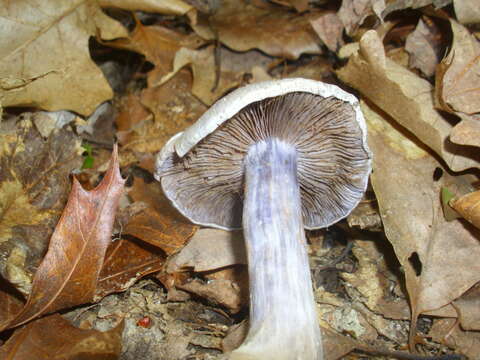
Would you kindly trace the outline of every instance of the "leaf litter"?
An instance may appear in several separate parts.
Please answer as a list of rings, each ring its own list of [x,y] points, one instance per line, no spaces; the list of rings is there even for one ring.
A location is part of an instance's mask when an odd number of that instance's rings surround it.
[[[173,209],[152,177],[154,158],[169,137],[191,125],[216,100],[241,85],[266,79],[300,76],[317,79],[348,88],[360,98],[369,129],[369,142],[374,154],[372,188],[348,220],[323,231],[309,233],[309,252],[320,322],[329,359],[402,358],[408,349],[432,356],[462,354],[474,360],[478,354],[479,244],[479,164],[478,54],[478,13],[470,1],[290,1],[136,1],[78,1],[62,7],[21,1],[0,6],[3,24],[10,24],[0,45],[5,54],[0,78],[2,117],[0,124],[0,324],[9,330],[0,333],[0,358],[23,359],[25,354],[48,354],[48,358],[81,358],[144,359],[219,359],[242,342],[247,326],[248,283],[242,234],[195,227]],[[119,158],[106,165],[116,140],[119,144]],[[82,347],[87,341],[103,352],[83,352]],[[47,338],[45,329],[57,329],[59,336]],[[441,200],[445,188],[453,194],[453,200]],[[87,191],[72,181],[73,172]],[[87,158],[93,167],[80,169]],[[119,165],[127,180],[119,177]],[[102,200],[110,204],[103,211]]]

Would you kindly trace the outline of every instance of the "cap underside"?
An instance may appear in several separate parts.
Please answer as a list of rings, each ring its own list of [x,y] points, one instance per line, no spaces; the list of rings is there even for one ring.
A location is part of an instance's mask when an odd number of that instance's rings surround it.
[[[162,186],[167,196],[182,214],[198,224],[226,229],[242,228],[243,160],[250,146],[258,141],[273,137],[294,145],[298,152],[298,177],[302,199],[302,211],[305,227],[309,229],[321,228],[332,224],[348,215],[360,200],[366,187],[370,170],[370,160],[368,151],[363,143],[364,137],[352,105],[334,97],[325,98],[310,93],[294,92],[250,104],[204,139],[181,159],[175,152],[170,153],[160,169]]]

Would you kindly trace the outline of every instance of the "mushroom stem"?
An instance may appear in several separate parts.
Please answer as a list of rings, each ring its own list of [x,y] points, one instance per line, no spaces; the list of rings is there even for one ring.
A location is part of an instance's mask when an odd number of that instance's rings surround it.
[[[243,214],[243,225],[248,257],[250,289],[250,327],[247,337],[242,345],[232,353],[230,359],[295,360],[323,360],[323,354],[321,338],[313,294],[302,215],[299,184],[297,177],[297,151],[294,146],[273,138],[252,145],[245,160],[245,194]]]

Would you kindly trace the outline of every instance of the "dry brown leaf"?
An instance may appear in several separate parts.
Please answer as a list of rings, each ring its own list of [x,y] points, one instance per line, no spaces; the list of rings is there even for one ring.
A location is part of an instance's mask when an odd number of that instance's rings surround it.
[[[85,330],[74,327],[66,320],[59,315],[55,314],[33,322],[18,330],[12,336],[0,349],[0,358],[14,360],[43,360],[47,359],[51,360],[80,359],[117,359],[122,349],[122,340],[123,322],[118,325],[114,328],[106,332],[102,332],[95,330]]]
[[[192,226],[185,222],[179,222],[172,216],[170,216],[164,211],[160,213],[150,208],[147,208],[132,216],[123,229],[124,233],[131,235],[145,242],[153,245],[163,250],[167,255],[177,252],[183,245],[188,238],[193,235]]]
[[[459,24],[455,20],[450,20],[453,36],[453,42],[449,54],[442,60],[441,64],[438,68],[436,78],[436,96],[440,106],[444,110],[454,113],[458,112],[470,115],[480,112],[480,78],[478,75],[480,72],[480,43],[465,27]]]
[[[115,148],[111,160],[109,168],[102,181],[96,188],[89,192],[84,190],[75,178],[67,204],[51,238],[48,251],[33,278],[32,289],[24,308],[9,324],[1,324],[0,327],[14,327],[27,322],[41,315],[77,305],[91,302],[94,297],[99,274],[102,267],[106,249],[110,243],[113,223],[120,196],[123,191],[124,181],[121,177],[118,166],[118,156]]]
[[[321,50],[311,29],[309,23],[310,15],[301,15],[278,8],[267,9],[258,7],[248,1],[230,0],[223,0],[221,6],[214,15],[210,17],[210,25],[220,41],[231,49],[238,51],[247,51],[253,49],[258,49],[270,55],[295,60],[302,54],[319,54]],[[197,27],[192,27],[202,36]]]
[[[461,197],[450,202],[451,205],[460,215],[478,228],[480,228],[480,190],[465,195]]]
[[[170,203],[163,193],[161,186],[158,182],[145,183],[143,179],[139,178],[135,178],[133,186],[129,193],[133,201],[146,203],[147,207],[131,217],[123,229],[125,234],[129,234],[161,249],[168,255],[177,252],[196,231],[199,226],[193,225],[178,212]]]
[[[459,318],[462,329],[467,330],[480,330],[480,314],[478,310],[480,307],[480,283],[478,283],[473,287],[461,297],[454,301],[455,307],[458,311],[459,314]]]
[[[109,7],[118,8],[131,11],[140,11],[164,14],[169,15],[184,15],[190,11],[194,8],[186,2],[179,0],[164,0],[160,1],[156,0],[99,0],[100,5],[103,7]]]
[[[145,153],[155,153],[159,151],[170,137],[194,123],[206,109],[206,106],[190,93],[190,89],[192,81],[190,72],[186,69],[180,72],[164,85],[146,89],[142,92],[141,99],[134,95],[130,95],[126,101],[122,104],[120,113],[116,121],[117,126],[120,131],[116,133],[124,151],[129,150]],[[147,108],[154,114],[152,115]]]
[[[132,240],[120,239],[111,244],[107,249],[103,266],[98,278],[95,299],[100,299],[111,293],[125,291],[134,283],[139,279],[147,275],[160,270],[163,266],[165,259],[164,253],[153,247]]]
[[[455,323],[455,319],[437,319],[434,323],[429,333],[433,340],[439,343],[445,344],[451,348],[455,349],[460,353],[467,356],[470,359],[474,360],[478,359],[478,354],[480,354],[480,335],[478,332],[468,331],[463,331],[458,324]]]
[[[399,123],[410,131],[424,143],[441,156],[453,171],[459,171],[480,166],[480,153],[475,149],[454,144],[449,141],[449,135],[453,125],[435,110],[432,98],[432,87],[429,82],[419,77],[410,71],[387,58],[381,41],[375,31],[370,30],[365,33],[360,42],[360,50],[350,57],[348,64],[337,72],[340,79],[358,90]]]
[[[212,45],[200,50],[193,50],[186,48],[181,48],[176,54],[173,65],[173,71],[162,78],[153,86],[158,86],[164,84],[169,80],[179,71],[185,66],[190,65],[192,70],[194,80],[193,81],[191,92],[207,105],[211,105],[226,92],[234,87],[238,86],[243,81],[243,73],[239,73],[230,71],[221,71],[219,79],[217,83],[217,73],[214,53],[216,48]]]
[[[480,264],[477,260],[480,256],[480,231],[459,220],[448,222],[444,219],[439,195],[442,187],[449,187],[452,180],[444,169],[443,176],[437,180],[433,175],[438,168],[442,171],[442,166],[437,160],[396,129],[382,116],[363,103],[362,109],[367,120],[369,132],[369,143],[374,155],[373,171],[371,181],[377,197],[386,235],[393,246],[398,259],[405,271],[406,283],[412,310],[412,329],[416,329],[415,325],[417,316],[429,310],[441,308],[457,298],[480,280]]]
[[[156,67],[149,73],[148,80],[150,83],[154,83],[168,73],[172,71],[173,61],[176,53],[180,48],[185,47],[191,49],[195,49],[204,44],[204,40],[194,33],[190,34],[183,34],[168,28],[160,26],[146,26],[139,22],[136,26],[134,31],[128,39],[120,39],[108,44],[112,46],[137,52],[145,55],[147,60],[153,63]]]
[[[0,9],[0,26],[3,30],[0,45],[2,56],[0,60],[0,98],[3,106],[34,106],[53,111],[67,109],[86,115],[92,112],[99,104],[112,97],[113,93],[101,71],[90,58],[88,43],[90,37],[99,34],[102,39],[106,40],[127,35],[126,30],[118,23],[104,14],[94,0],[77,0],[59,3],[56,1],[20,0],[6,3]]]
[[[355,34],[355,33],[366,18],[370,15],[376,14],[379,18],[381,13],[385,9],[385,4],[384,0],[343,0],[340,8],[338,12],[338,16],[342,22],[345,27],[347,34],[351,36]]]
[[[456,16],[458,21],[463,24],[471,24],[480,23],[480,8],[478,0],[453,0],[453,4]]]
[[[480,115],[472,116],[466,116],[460,115],[463,120],[453,128],[450,134],[450,140],[455,143],[463,145],[468,145],[473,146],[480,147]]]
[[[410,54],[409,61],[409,67],[419,69],[425,76],[429,77],[435,74],[436,67],[439,62],[440,48],[441,50],[438,40],[440,36],[440,30],[429,18],[420,19],[414,31],[408,35],[405,45],[405,50]]]
[[[343,45],[343,32],[344,26],[337,14],[333,13],[326,13],[314,19],[310,20],[311,25],[319,37],[329,50],[333,52],[337,51],[339,47]]]
[[[66,127],[52,132],[47,138],[43,138],[32,122],[32,114],[24,114],[24,120],[18,121],[12,120],[0,122],[0,274],[24,294],[29,294],[32,278],[46,251],[50,237],[65,205],[70,187],[69,174],[75,169],[80,167],[82,162],[80,140],[73,132]]]
[[[213,229],[199,229],[184,248],[179,253],[168,260],[166,267],[166,271],[170,273],[181,271],[183,269],[191,269],[197,272],[203,272],[217,269],[237,264],[246,264],[246,252],[243,237],[239,231],[235,232]]]

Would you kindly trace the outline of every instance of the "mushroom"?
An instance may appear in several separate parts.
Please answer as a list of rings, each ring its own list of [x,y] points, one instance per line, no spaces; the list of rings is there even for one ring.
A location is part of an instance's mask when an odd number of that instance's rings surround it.
[[[157,157],[155,177],[159,180],[166,195],[181,213],[196,224],[229,230],[243,228],[247,251],[250,291],[250,327],[246,338],[241,346],[230,354],[230,359],[321,360],[323,356],[321,336],[312,288],[304,228],[315,229],[329,226],[347,216],[360,200],[366,188],[371,167],[371,157],[366,141],[366,126],[356,98],[336,86],[312,80],[296,78],[257,83],[237,89],[217,102],[192,126],[170,139]]]

